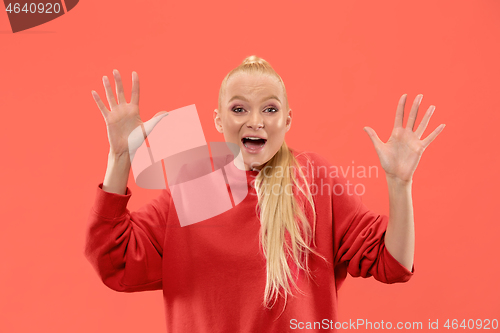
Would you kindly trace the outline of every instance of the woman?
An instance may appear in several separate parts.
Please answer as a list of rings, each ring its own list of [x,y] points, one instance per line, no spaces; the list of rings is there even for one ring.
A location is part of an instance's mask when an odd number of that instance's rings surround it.
[[[237,144],[241,149],[250,192],[244,201],[222,214],[193,225],[181,227],[168,188],[150,203],[132,213],[125,207],[132,194],[127,185],[130,163],[127,139],[132,130],[142,124],[139,114],[139,80],[134,71],[131,103],[126,102],[119,73],[114,71],[118,101],[114,98],[109,81],[104,77],[104,85],[111,112],[107,110],[97,93],[93,92],[94,98],[106,121],[110,146],[107,171],[103,183],[99,184],[90,217],[85,254],[107,286],[116,291],[129,292],[163,289],[166,319],[168,332],[289,332],[299,328],[334,329],[337,316],[337,292],[347,275],[372,277],[384,283],[407,282],[413,274],[414,232],[411,193],[412,176],[424,150],[445,127],[440,126],[424,140],[420,140],[434,109],[430,107],[417,130],[413,131],[421,94],[414,101],[406,128],[401,127],[406,94],[399,100],[393,132],[387,143],[382,143],[372,128],[364,127],[375,147],[385,173],[389,188],[390,216],[375,214],[364,205],[359,196],[353,194],[346,179],[319,170],[330,170],[332,165],[318,154],[293,150],[286,145],[284,138],[291,125],[292,115],[283,81],[266,61],[251,55],[223,79],[219,94],[218,109],[214,110],[214,124],[226,141]],[[162,111],[144,125],[149,130],[164,116]]]

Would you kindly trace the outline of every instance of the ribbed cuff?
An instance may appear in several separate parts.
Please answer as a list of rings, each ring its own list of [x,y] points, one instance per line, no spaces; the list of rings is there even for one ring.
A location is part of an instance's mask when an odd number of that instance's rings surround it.
[[[128,187],[126,189],[126,193],[125,195],[114,193],[107,192],[102,189],[103,183],[99,183],[96,193],[93,209],[99,216],[109,219],[113,219],[121,216],[125,214],[127,205],[132,193]]]

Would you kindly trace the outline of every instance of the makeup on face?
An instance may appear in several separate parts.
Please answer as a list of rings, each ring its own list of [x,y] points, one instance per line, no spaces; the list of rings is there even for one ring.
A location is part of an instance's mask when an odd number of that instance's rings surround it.
[[[289,128],[287,120],[291,119],[291,115],[285,111],[283,106],[284,98],[281,85],[275,78],[268,75],[262,75],[239,73],[230,78],[227,83],[221,107],[223,111],[219,115],[223,133],[226,141],[238,144],[242,152],[246,170],[261,166],[270,160],[278,151],[283,143],[285,134]]]

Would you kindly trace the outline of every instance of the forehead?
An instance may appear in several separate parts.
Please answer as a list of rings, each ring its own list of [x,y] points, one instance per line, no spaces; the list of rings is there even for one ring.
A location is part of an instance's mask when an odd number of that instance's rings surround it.
[[[226,101],[237,95],[244,96],[250,98],[260,96],[264,94],[269,95],[277,95],[283,102],[282,95],[282,88],[280,83],[277,78],[267,74],[259,74],[237,73],[228,79],[225,90],[225,99]]]

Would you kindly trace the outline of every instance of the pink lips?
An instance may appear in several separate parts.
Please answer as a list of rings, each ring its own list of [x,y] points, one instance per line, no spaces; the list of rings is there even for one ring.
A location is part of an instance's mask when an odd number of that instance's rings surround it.
[[[243,143],[243,146],[246,150],[247,152],[252,153],[254,154],[259,152],[264,149],[265,146],[267,142],[267,140],[265,144],[259,147],[253,148],[246,147]]]

